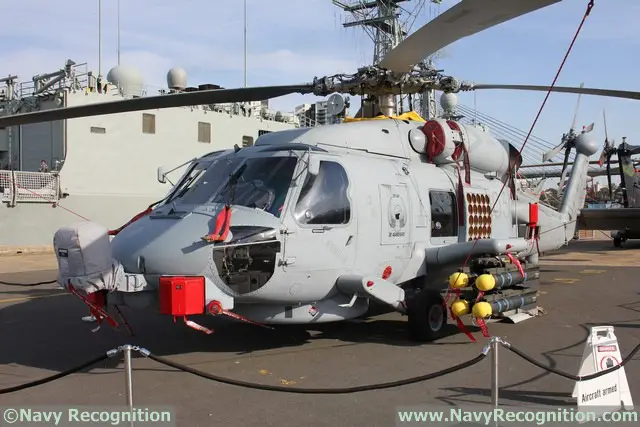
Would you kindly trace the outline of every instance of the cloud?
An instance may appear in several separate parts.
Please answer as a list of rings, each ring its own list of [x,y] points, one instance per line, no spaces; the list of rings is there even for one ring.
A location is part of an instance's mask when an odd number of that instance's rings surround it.
[[[121,63],[139,67],[149,87],[166,87],[166,73],[173,65],[187,69],[190,85],[212,83],[227,87],[242,87],[244,78],[243,0],[120,0]],[[248,82],[250,86],[292,84],[310,81],[314,77],[344,72],[351,73],[372,59],[373,43],[360,28],[342,28],[342,23],[352,19],[328,0],[247,0]],[[436,65],[456,77],[490,83],[549,84],[582,17],[588,0],[567,0],[457,42],[445,50],[450,54]],[[51,8],[42,0],[23,0],[6,5],[2,12],[8,17],[0,28],[0,75],[18,74],[21,80],[31,81],[32,75],[60,70],[67,59],[88,63],[89,70],[98,71],[98,13],[96,0],[65,0],[64,7]],[[640,35],[633,19],[640,14],[640,3],[636,0],[609,0],[597,2],[565,67],[558,84],[597,86],[634,90],[636,58],[629,54]],[[485,91],[477,94],[464,94],[471,104],[475,99],[488,113],[521,128],[528,128],[545,94],[514,91]],[[546,107],[540,136],[555,141],[571,119],[576,96],[554,94]],[[102,17],[102,72],[104,76],[117,60],[117,0],[104,0]],[[611,100],[606,114],[611,117],[610,132],[632,135],[636,111],[630,102]],[[289,111],[295,106],[318,99],[311,96],[292,95],[271,101],[273,108]],[[581,112],[588,121],[601,116],[602,98],[584,97]],[[431,3],[415,21],[413,31],[433,17],[433,9],[445,10],[455,4],[455,0],[445,0],[439,8]],[[402,3],[410,11],[421,1]],[[358,101],[356,96],[352,103],[357,111]]]
[[[578,43],[623,41],[627,43],[638,43],[640,39],[640,29],[637,25],[636,18],[640,13],[640,3],[636,0],[608,0],[604,2],[596,2],[580,31]],[[556,40],[562,43],[569,43],[579,26],[587,8],[588,0],[566,0],[535,12],[530,16],[525,16],[503,24],[501,31],[505,30],[518,34],[528,34],[539,39],[547,39]]]
[[[190,85],[213,83],[226,87],[242,86],[244,69],[243,22],[243,1],[226,2],[221,0],[184,0],[178,3],[167,0],[120,0],[120,56],[123,64],[134,66],[142,72],[146,84],[154,88],[166,87],[166,73],[173,65],[187,69]],[[339,29],[341,24],[335,15],[340,11],[327,0],[247,0],[247,72],[250,85],[292,84],[310,81],[316,76],[355,71],[362,61],[353,55],[353,34],[332,30],[331,23]],[[22,16],[30,19],[9,19],[0,29],[0,74],[18,74],[22,82],[36,75],[61,69],[68,58],[78,63],[87,62],[90,70],[98,73],[98,3],[79,0],[65,0],[65,8],[44,8],[41,0],[25,0],[12,4],[5,11],[8,16]],[[117,1],[102,1],[102,74],[106,75],[108,70],[117,63]],[[367,43],[366,35],[359,35],[355,43]]]

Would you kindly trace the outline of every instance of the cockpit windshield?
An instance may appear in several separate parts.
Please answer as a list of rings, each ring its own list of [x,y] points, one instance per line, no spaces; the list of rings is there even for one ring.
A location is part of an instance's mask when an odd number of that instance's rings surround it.
[[[261,157],[247,158],[232,156],[223,156],[209,163],[198,164],[190,170],[169,199],[167,203],[186,204],[201,204],[226,203],[264,210],[279,218],[292,180],[298,157]]]

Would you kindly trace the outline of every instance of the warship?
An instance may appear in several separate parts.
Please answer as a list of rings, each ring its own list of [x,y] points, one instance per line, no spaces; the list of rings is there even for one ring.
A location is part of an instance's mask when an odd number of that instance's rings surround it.
[[[275,131],[335,123],[348,115],[349,99],[333,101],[329,98],[315,103],[298,106],[290,113],[271,110],[267,100],[252,103],[204,105],[97,116],[18,126],[0,130],[0,253],[52,250],[53,235],[60,228],[76,222],[88,220],[116,229],[166,195],[192,159],[214,151],[250,146],[263,134]],[[110,70],[105,79],[89,70],[87,64],[68,60],[61,70],[36,76],[19,84],[16,75],[0,79],[0,115],[90,104],[153,95],[145,85],[143,76],[134,68],[118,65]],[[427,7],[424,1],[417,2],[413,11],[401,10],[397,0],[377,0],[372,2],[333,3],[349,15],[343,27],[362,27],[374,43],[373,62],[377,62],[409,34],[398,17],[406,15],[406,22],[414,20]],[[167,87],[159,92],[168,95],[178,92],[216,89],[218,85],[206,84],[190,87],[186,70],[172,67],[167,74]],[[408,105],[410,109],[416,109],[425,120],[439,115],[435,91],[427,90]],[[522,140],[524,134],[486,116],[497,135],[515,142]],[[462,120],[488,131],[486,124],[476,123],[476,108],[463,111],[471,118]],[[433,19],[440,14],[440,0],[429,0],[429,18]],[[166,183],[159,176],[161,171],[169,172]],[[436,54],[423,61],[431,64],[440,54]]]
[[[4,250],[46,249],[52,245],[52,237],[59,228],[77,221],[91,220],[112,228],[118,227],[170,191],[170,185],[160,183],[156,178],[159,165],[171,170],[187,160],[215,151],[240,146],[250,146],[262,133],[313,125],[312,120],[303,115],[285,114],[269,109],[267,101],[243,104],[207,105],[119,114],[25,125],[0,130],[0,247]],[[69,59],[62,70],[33,77],[31,82],[17,83],[15,75],[0,79],[0,115],[118,100],[148,95],[142,76],[136,69],[123,66],[112,67],[103,81],[88,70],[86,64],[77,64]],[[173,67],[167,74],[167,88],[160,93],[213,89],[209,83],[189,88],[185,70]],[[174,172],[178,179],[182,167],[167,176],[170,181]]]
[[[170,172],[166,180],[176,180],[187,167],[189,160],[215,151],[252,145],[259,136],[268,132],[327,123],[326,100],[300,106],[291,114],[269,109],[268,100],[250,103],[205,105],[128,113],[26,125],[0,129],[0,253],[51,250],[53,235],[59,228],[78,221],[91,220],[113,229],[121,226],[138,213],[170,191],[170,185],[156,179],[159,166]],[[159,94],[146,87],[144,78],[137,69],[120,65],[119,14],[118,19],[118,64],[102,78],[102,10],[100,2],[98,7],[99,48],[98,73],[91,72],[87,64],[68,60],[60,70],[35,76],[22,83],[13,75],[0,79],[0,115],[5,115],[64,107],[70,107]],[[167,88],[159,90],[160,94],[221,88],[213,83],[189,87],[187,72],[177,67],[167,71]],[[246,83],[246,6],[245,2],[245,87]]]

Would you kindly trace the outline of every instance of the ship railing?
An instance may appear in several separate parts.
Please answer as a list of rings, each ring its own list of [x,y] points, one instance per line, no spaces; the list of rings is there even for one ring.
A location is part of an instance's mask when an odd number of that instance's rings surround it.
[[[51,93],[68,88],[73,88],[82,90],[89,86],[89,74],[86,62],[80,64],[76,64],[71,67],[72,71],[71,77],[66,77],[61,80],[47,89],[42,92],[44,93]],[[32,76],[32,79],[18,83],[17,88],[17,98],[27,98],[35,95],[36,88],[36,84]]]
[[[14,205],[21,202],[40,203],[53,203],[59,200],[60,181],[58,173],[42,172],[36,172],[0,170],[0,197],[2,202]]]

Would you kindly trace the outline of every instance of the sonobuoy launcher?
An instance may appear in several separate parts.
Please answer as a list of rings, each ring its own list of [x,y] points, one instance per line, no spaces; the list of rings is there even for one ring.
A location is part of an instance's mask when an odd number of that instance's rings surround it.
[[[540,273],[538,266],[528,266],[525,262],[504,256],[504,257],[477,258],[471,261],[468,266],[450,275],[449,280],[449,293],[454,293],[457,297],[450,303],[451,313],[457,317],[461,318],[468,315],[485,320],[508,320],[515,323],[537,315],[540,311],[537,303]]]

